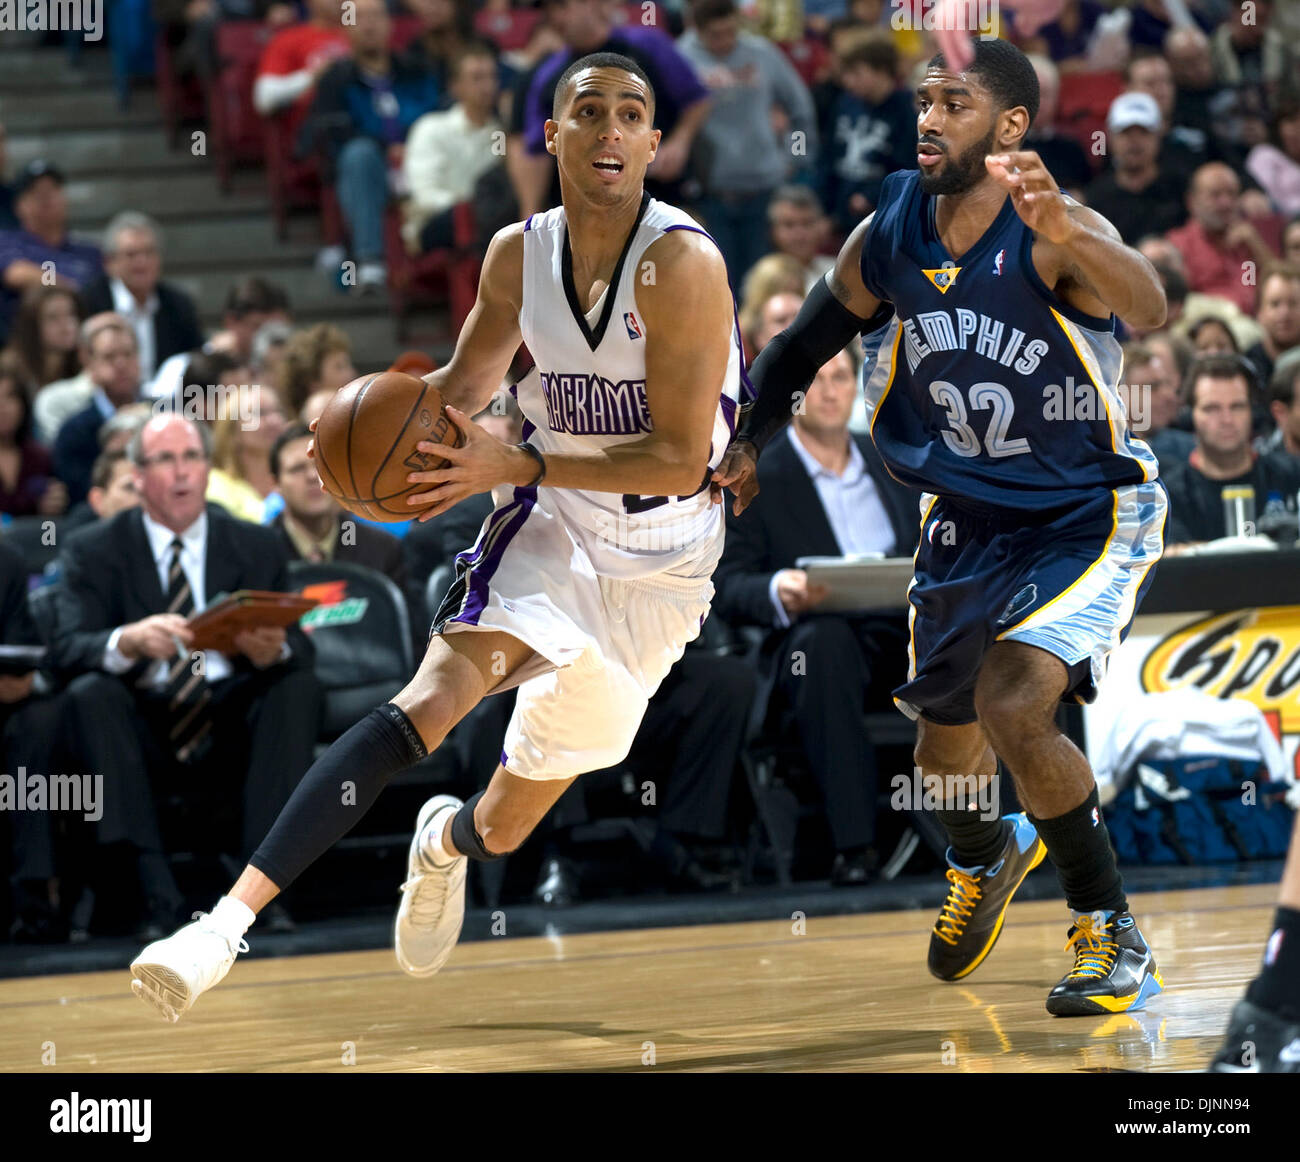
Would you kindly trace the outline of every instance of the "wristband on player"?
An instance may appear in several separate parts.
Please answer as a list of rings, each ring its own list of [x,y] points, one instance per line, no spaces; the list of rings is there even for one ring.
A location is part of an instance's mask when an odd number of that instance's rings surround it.
[[[535,488],[541,485],[546,476],[547,468],[543,455],[539,449],[526,442],[521,442],[515,446],[526,452],[535,459],[538,465],[538,476],[524,487]]]

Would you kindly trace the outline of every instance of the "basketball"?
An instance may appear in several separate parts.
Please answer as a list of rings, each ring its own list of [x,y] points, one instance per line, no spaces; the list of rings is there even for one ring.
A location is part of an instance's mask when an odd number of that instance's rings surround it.
[[[314,455],[323,486],[342,506],[357,515],[380,522],[397,522],[410,519],[422,511],[406,504],[407,495],[429,490],[429,485],[408,483],[409,472],[437,470],[447,461],[416,450],[422,440],[442,444],[454,433],[457,445],[464,440],[445,413],[439,391],[419,378],[401,372],[386,371],[360,376],[338,391],[327,405],[316,428]]]

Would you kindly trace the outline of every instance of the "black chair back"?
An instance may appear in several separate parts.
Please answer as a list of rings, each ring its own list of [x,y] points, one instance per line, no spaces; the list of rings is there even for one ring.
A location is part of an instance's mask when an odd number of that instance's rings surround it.
[[[401,592],[389,578],[375,570],[354,563],[292,561],[288,567],[292,589],[322,598],[323,604],[306,614],[302,623],[316,650],[315,672],[324,694],[322,738],[335,738],[371,710],[400,691],[414,673],[408,612]]]

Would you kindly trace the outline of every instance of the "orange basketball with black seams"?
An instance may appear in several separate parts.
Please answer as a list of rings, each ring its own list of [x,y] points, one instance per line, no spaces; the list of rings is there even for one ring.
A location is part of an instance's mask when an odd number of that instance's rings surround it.
[[[416,450],[421,440],[445,445],[452,436],[457,447],[464,443],[463,436],[447,416],[438,390],[423,380],[401,372],[384,371],[358,377],[335,394],[320,417],[315,433],[314,454],[320,478],[327,491],[344,507],[359,516],[381,522],[397,522],[417,516],[425,506],[408,506],[407,496],[431,489],[432,485],[408,483],[409,472],[437,470],[448,463],[443,458]]]

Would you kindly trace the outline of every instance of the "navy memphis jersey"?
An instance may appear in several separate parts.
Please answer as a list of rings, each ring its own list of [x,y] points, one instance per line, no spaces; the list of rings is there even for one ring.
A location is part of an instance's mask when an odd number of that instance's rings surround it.
[[[860,270],[867,290],[895,307],[894,319],[864,342],[876,363],[864,386],[872,437],[891,474],[905,484],[948,497],[975,511],[1063,509],[1101,491],[1155,479],[1159,465],[1147,445],[1128,434],[1126,406],[1116,389],[1123,367],[1112,318],[1094,318],[1060,301],[1039,277],[1032,263],[1033,232],[1016,213],[1010,196],[981,240],[955,261],[941,243],[934,221],[935,199],[921,191],[918,170],[889,174],[863,248]]]

